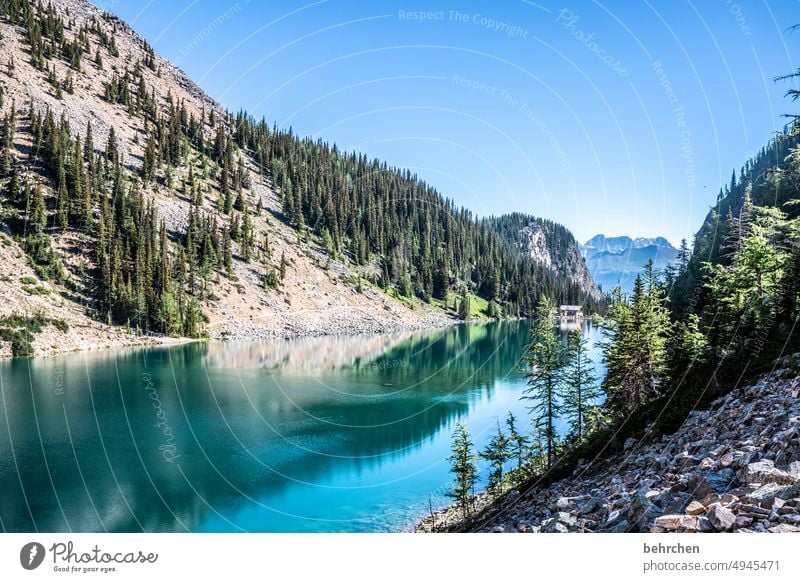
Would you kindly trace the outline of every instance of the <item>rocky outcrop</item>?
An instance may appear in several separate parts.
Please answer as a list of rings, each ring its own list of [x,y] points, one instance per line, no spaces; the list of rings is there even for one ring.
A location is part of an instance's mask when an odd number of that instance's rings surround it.
[[[777,370],[750,386],[738,389],[712,404],[708,410],[693,412],[676,433],[649,440],[631,443],[627,451],[606,461],[578,466],[570,478],[544,486],[534,487],[522,494],[514,492],[493,503],[483,502],[486,507],[473,521],[455,526],[440,513],[435,530],[459,528],[475,531],[537,532],[800,532],[800,379],[794,364],[798,355],[778,362]],[[429,517],[419,528],[430,531],[432,521]]]

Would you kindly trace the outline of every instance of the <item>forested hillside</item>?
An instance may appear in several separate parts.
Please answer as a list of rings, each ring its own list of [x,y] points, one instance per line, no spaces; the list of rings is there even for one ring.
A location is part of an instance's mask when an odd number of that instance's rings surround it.
[[[494,484],[480,502],[489,508],[475,517],[468,508],[469,490],[461,487],[461,525],[452,525],[454,510],[445,513],[446,521],[436,527],[478,529],[508,511],[519,491],[532,505],[549,492],[546,486],[588,499],[610,483],[614,502],[593,503],[588,510],[575,508],[578,516],[617,506],[617,514],[596,523],[588,531],[674,530],[691,531],[731,530],[746,484],[768,485],[756,502],[795,498],[797,489],[782,491],[757,471],[763,468],[794,484],[797,480],[797,419],[790,412],[796,408],[800,338],[797,327],[800,316],[800,126],[795,121],[775,137],[724,186],[695,237],[692,255],[682,249],[676,262],[659,272],[649,260],[627,294],[618,285],[611,293],[607,312],[600,323],[603,331],[602,358],[607,374],[600,384],[602,404],[589,403],[590,423],[561,437],[553,427],[567,419],[563,410],[599,386],[595,380],[575,371],[583,358],[579,344],[564,347],[552,330],[552,307],[542,303],[527,354],[529,390],[538,397],[531,436],[521,434],[510,424],[481,455],[491,460],[507,458],[514,447],[518,468]],[[464,426],[456,430],[453,443],[454,497],[472,465],[460,455],[470,440]],[[615,482],[617,465],[605,461],[618,453],[623,459],[640,440],[646,453],[627,483]],[[577,524],[567,501],[557,499],[559,515],[542,521],[540,531],[566,531]],[[668,483],[681,471],[688,473],[681,485],[667,487],[656,498],[647,497],[654,483]],[[752,531],[794,531],[763,517]],[[696,424],[697,408],[717,407],[703,415],[714,422]],[[715,420],[727,414],[742,421],[727,423]],[[736,527],[744,529],[756,521],[736,520]],[[721,494],[732,492],[725,505],[718,503]],[[684,512],[693,498],[697,513]],[[525,518],[543,516],[539,506]],[[795,99],[800,93],[790,89],[788,95]],[[715,522],[718,513],[727,519]]]
[[[571,232],[564,226],[549,220],[521,213],[511,213],[497,217],[490,217],[484,221],[515,249],[539,265],[549,269],[560,278],[561,284],[567,292],[560,293],[565,297],[581,297],[588,313],[600,308],[603,297],[588,270],[584,259],[581,255],[577,241]]]
[[[181,336],[250,337],[376,331],[441,324],[458,317],[530,315],[540,292],[568,302],[583,302],[584,290],[561,272],[524,256],[486,223],[409,172],[326,143],[307,140],[241,112],[234,115],[224,110],[117,18],[80,0],[41,3],[28,0],[0,0],[1,45],[6,59],[0,72],[1,137],[0,172],[4,227],[17,256],[35,269],[36,285],[49,285],[54,304],[66,299],[96,321],[143,333]],[[15,289],[18,281],[1,283]]]

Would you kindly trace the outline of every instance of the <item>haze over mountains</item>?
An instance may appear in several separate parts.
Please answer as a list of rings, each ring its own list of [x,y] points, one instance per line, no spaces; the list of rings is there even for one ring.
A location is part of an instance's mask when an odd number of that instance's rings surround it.
[[[643,238],[632,238],[628,236],[608,237],[602,234],[597,234],[579,247],[594,280],[605,292],[609,292],[619,283],[624,293],[630,293],[637,274],[648,261],[652,259],[656,270],[662,271],[677,258],[678,250],[665,237]]]

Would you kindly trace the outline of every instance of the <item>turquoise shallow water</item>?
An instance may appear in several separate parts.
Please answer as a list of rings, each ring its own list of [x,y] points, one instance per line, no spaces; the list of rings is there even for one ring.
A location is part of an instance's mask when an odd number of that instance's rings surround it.
[[[527,422],[526,404],[518,399],[525,386],[519,367],[529,326],[525,321],[461,325],[449,329],[397,335],[321,338],[245,343],[211,343],[73,354],[54,358],[12,360],[0,363],[0,528],[4,531],[161,531],[362,532],[402,530],[429,510],[447,504],[449,441],[455,421],[466,421],[479,447],[487,441],[495,425],[510,409]]]

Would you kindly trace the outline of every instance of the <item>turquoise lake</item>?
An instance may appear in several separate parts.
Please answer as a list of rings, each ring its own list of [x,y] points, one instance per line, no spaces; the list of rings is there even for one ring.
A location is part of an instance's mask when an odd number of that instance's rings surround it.
[[[404,530],[429,511],[448,504],[450,436],[457,420],[467,422],[477,446],[483,446],[510,409],[526,427],[529,421],[521,363],[530,325],[527,321],[459,325],[445,329],[392,335],[312,338],[242,343],[210,342],[167,347],[126,349],[0,362],[0,531],[56,532],[379,532]],[[583,331],[595,342],[600,338],[597,330],[586,324]]]

